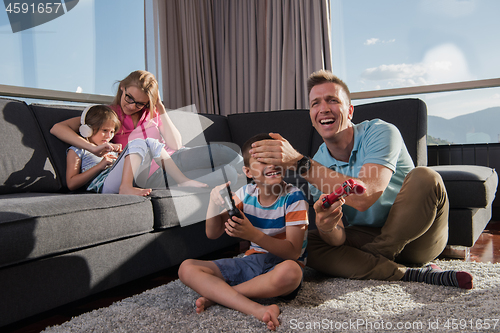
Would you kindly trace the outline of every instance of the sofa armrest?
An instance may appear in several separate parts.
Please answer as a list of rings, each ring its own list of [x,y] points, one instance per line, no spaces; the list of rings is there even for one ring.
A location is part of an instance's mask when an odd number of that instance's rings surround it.
[[[493,202],[497,188],[498,182],[498,176],[495,170],[489,167],[472,165],[444,165],[430,167],[440,174],[443,179],[447,191],[450,204],[450,208],[483,208],[488,206]]]

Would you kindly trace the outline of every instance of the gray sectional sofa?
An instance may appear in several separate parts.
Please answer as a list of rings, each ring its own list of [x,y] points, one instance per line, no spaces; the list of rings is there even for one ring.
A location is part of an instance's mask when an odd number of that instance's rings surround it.
[[[67,145],[51,135],[49,131],[53,124],[67,118],[79,116],[83,108],[73,106],[29,105],[17,100],[0,98],[0,140],[1,144],[0,195],[0,327],[178,264],[187,258],[198,257],[237,243],[238,239],[225,236],[216,240],[208,240],[204,232],[204,218],[209,189],[170,189],[156,190],[148,197],[96,194],[81,192],[69,193],[65,185],[65,157]],[[278,132],[303,154],[313,156],[322,140],[311,125],[308,110],[283,110],[279,111],[236,114],[226,117],[218,115],[183,113],[172,114],[173,120],[187,139],[186,146],[194,146],[209,143],[223,143],[237,150],[250,136],[262,132]],[[448,189],[451,206],[449,244],[471,246],[489,221],[498,180],[496,172],[490,168],[470,166],[466,168],[454,166],[440,169]],[[354,122],[375,118],[381,118],[399,127],[416,165],[426,165],[426,105],[416,98],[378,103],[373,103],[355,107]],[[304,179],[289,173],[286,179],[308,192]],[[192,133],[196,123],[203,133]],[[247,181],[243,176],[240,185]]]

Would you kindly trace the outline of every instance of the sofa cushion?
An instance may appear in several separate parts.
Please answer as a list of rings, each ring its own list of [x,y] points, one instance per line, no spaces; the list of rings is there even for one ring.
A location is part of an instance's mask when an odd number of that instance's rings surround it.
[[[172,187],[168,189],[154,189],[150,195],[153,207],[154,215],[154,229],[164,229],[177,226],[183,227],[200,222],[205,221],[210,196],[211,188],[177,187]],[[235,191],[247,183],[245,175],[240,175],[237,179],[236,183],[231,184],[232,191]],[[192,175],[188,172],[187,174],[188,177]]]
[[[153,212],[150,199],[145,197],[111,194],[59,194],[21,193],[4,195],[0,201],[0,263],[0,267],[14,264],[50,255],[54,255],[152,231],[153,221]]]
[[[483,208],[490,205],[494,200],[498,182],[498,177],[496,171],[488,167],[471,165],[444,165],[430,167],[440,174],[443,179],[449,197],[450,208]]]
[[[24,102],[0,98],[0,137],[1,147],[0,152],[1,156],[0,169],[0,194],[24,192],[55,192],[59,190],[62,185],[52,163],[46,146],[39,127],[32,112]]]
[[[164,190],[158,189],[153,190],[150,195],[153,207],[154,217],[154,229],[164,229],[174,227],[179,225],[183,227],[192,224],[204,221],[206,217],[206,214],[210,197],[211,188],[187,188],[178,187]]]
[[[66,150],[70,145],[60,140],[49,132],[50,130],[55,123],[71,118],[80,116],[84,108],[83,106],[51,105],[33,104],[29,106],[32,109],[39,124],[46,142],[56,170],[58,177],[65,188],[66,188]]]

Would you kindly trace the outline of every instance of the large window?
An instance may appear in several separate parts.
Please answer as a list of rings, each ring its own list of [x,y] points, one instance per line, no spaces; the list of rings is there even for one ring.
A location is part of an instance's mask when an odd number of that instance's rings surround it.
[[[500,53],[500,19],[500,1],[492,0],[427,0],[411,1],[389,0],[372,1],[368,0],[331,0],[331,27],[333,71],[347,82],[352,92],[371,91],[496,78],[500,78],[500,67],[498,60]],[[487,130],[488,124],[500,124],[500,88],[482,89],[413,96],[423,99],[427,104],[429,117],[429,128],[430,142],[459,143],[499,142],[500,129]],[[367,101],[359,100],[358,104]]]
[[[135,0],[79,0],[75,7],[56,19],[41,25],[13,34],[4,5],[1,3],[0,22],[0,31],[2,47],[0,54],[0,84],[25,87],[108,95],[114,95],[116,91],[116,81],[124,78],[130,72],[137,69],[145,69],[144,34],[144,2]]]

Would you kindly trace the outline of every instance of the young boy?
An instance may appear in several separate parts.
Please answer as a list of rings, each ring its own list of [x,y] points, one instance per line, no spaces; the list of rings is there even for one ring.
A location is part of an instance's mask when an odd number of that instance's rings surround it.
[[[243,171],[248,178],[252,178],[254,183],[245,185],[235,193],[236,206],[243,214],[243,219],[233,216],[231,220],[227,211],[220,212],[224,200],[219,193],[229,182],[212,189],[206,222],[206,231],[208,238],[215,239],[221,236],[224,232],[231,236],[251,241],[251,246],[243,258],[222,259],[213,261],[203,261],[191,259],[185,260],[179,268],[179,279],[202,296],[196,302],[196,311],[200,313],[212,305],[217,303],[253,316],[267,324],[268,329],[275,330],[279,325],[278,317],[281,309],[275,304],[265,306],[250,299],[282,296],[286,299],[293,299],[300,288],[302,279],[302,269],[305,265],[308,221],[308,204],[304,194],[297,188],[284,182],[282,171],[273,165],[263,164],[250,156],[249,151],[254,142],[272,138],[267,134],[260,134],[248,140],[242,147],[244,162]]]

